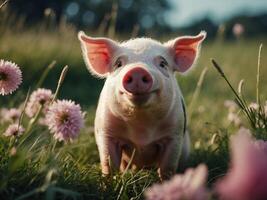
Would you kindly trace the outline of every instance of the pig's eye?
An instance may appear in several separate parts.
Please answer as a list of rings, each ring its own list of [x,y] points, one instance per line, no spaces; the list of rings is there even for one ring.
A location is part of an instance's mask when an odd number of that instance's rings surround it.
[[[166,68],[164,67],[168,66],[168,64],[166,60],[162,57],[161,56],[159,66],[162,68]]]
[[[118,68],[122,67],[122,60],[119,58],[118,58],[115,63],[114,66],[116,68]]]
[[[122,61],[121,58],[118,58],[115,63],[114,66],[115,68],[119,68],[122,67],[123,63],[122,65]]]

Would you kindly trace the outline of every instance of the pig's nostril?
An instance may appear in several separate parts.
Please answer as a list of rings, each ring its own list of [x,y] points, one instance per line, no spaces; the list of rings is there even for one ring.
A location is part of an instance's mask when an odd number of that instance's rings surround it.
[[[128,78],[127,76],[126,83],[130,84],[131,82],[132,84],[133,79],[130,75]]]
[[[147,76],[144,76],[142,79],[142,80],[144,83],[148,83],[149,82],[149,78],[148,80]]]

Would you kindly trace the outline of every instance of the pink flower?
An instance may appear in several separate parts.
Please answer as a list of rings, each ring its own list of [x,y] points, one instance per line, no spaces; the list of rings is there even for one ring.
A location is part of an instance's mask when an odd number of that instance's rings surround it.
[[[237,105],[234,101],[230,100],[226,100],[225,102],[224,100],[224,106],[229,109],[229,112],[233,112],[237,110],[238,106]]]
[[[259,105],[257,103],[253,102],[251,104],[250,102],[249,108],[256,111],[257,110],[259,109]]]
[[[255,143],[256,147],[261,151],[265,153],[267,157],[267,142],[262,140],[256,140]]]
[[[0,60],[0,94],[3,95],[11,94],[12,92],[16,90],[21,83],[22,81],[22,73],[18,66],[14,63],[8,61]]]
[[[243,25],[239,23],[237,23],[233,26],[232,30],[233,34],[238,38],[239,37],[243,34],[245,30]]]
[[[249,200],[253,199],[258,200],[263,200],[267,198],[267,159],[267,155],[259,143],[252,140],[249,129],[241,128],[236,135],[231,138],[231,154],[232,156],[231,167],[229,171],[224,178],[223,178],[216,183],[216,190],[220,196],[221,199],[230,200]]]
[[[8,109],[2,110],[1,115],[3,119],[3,121],[10,122],[16,122],[18,121],[21,114],[21,110],[16,108],[10,108],[12,109]]]
[[[233,122],[235,126],[240,126],[242,122],[237,113],[231,112],[229,112],[227,118],[232,124]]]
[[[185,200],[183,199],[190,200],[206,200],[208,197],[208,192],[205,186],[207,180],[207,176],[208,172],[206,165],[202,164],[200,164],[197,168],[193,169],[187,169],[185,173],[183,174],[176,175],[169,181],[167,181],[162,184],[154,184],[152,187],[148,188],[145,194],[147,200]]]
[[[49,127],[50,131],[54,134],[54,138],[60,141],[64,140],[66,141],[71,140],[77,137],[81,128],[83,127],[83,115],[81,111],[80,105],[75,104],[73,101],[67,100],[58,100],[55,102],[49,107],[46,118],[48,127]]]
[[[10,124],[6,130],[3,135],[7,137],[15,136],[19,136],[22,135],[25,130],[22,126],[18,126],[18,124],[11,124],[11,126]]]
[[[43,112],[44,114],[47,110],[47,107],[49,103],[52,99],[53,98],[52,93],[52,91],[48,89],[40,88],[38,89],[32,93],[30,97],[26,107],[25,109],[25,113],[30,117],[32,117],[37,113],[40,106],[43,105]]]

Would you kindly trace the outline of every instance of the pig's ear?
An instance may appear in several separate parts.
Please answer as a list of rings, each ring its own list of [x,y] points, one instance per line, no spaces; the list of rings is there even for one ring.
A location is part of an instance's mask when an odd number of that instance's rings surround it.
[[[78,34],[78,37],[81,43],[82,50],[84,59],[88,69],[94,75],[101,78],[105,78],[107,75],[111,70],[111,59],[113,55],[114,52],[118,46],[115,42],[109,39],[105,38],[98,38],[88,37],[84,32],[80,31]]]
[[[205,31],[201,31],[197,36],[185,36],[177,38],[166,43],[165,44],[170,51],[171,55],[173,56],[174,62],[174,71],[177,71],[182,73],[185,72],[191,68],[196,60],[200,50],[200,45],[205,38],[206,37],[206,33]]]

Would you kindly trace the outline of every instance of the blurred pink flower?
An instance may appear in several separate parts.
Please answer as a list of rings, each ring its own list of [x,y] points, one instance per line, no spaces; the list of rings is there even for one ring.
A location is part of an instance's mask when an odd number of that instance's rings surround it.
[[[256,147],[261,151],[265,153],[267,157],[267,142],[262,140],[256,140],[255,143]]]
[[[185,200],[183,199],[190,200],[204,200],[208,199],[208,191],[205,186],[207,180],[207,176],[208,172],[206,165],[202,164],[200,164],[197,168],[193,169],[187,169],[185,173],[176,175],[169,181],[167,181],[162,184],[154,184],[152,187],[148,188],[145,194],[147,200]]]
[[[52,104],[49,108],[46,116],[47,124],[50,130],[54,135],[54,138],[60,141],[65,140],[63,141],[68,141],[73,139],[77,137],[81,128],[83,127],[83,115],[81,111],[80,105],[76,104],[72,101],[68,100],[58,100]]]
[[[25,107],[25,112],[29,117],[33,117],[38,111],[38,110],[41,105],[45,106],[43,108],[43,112],[44,114],[47,110],[47,107],[49,103],[52,99],[53,98],[51,90],[42,88],[38,88],[37,90],[32,93],[27,104],[26,109]]]
[[[237,113],[231,112],[229,112],[227,118],[231,123],[235,123],[233,124],[238,127],[239,126],[240,126],[242,122],[240,118]]]
[[[236,103],[234,101],[230,100],[225,100],[224,102],[224,106],[229,109],[229,113],[230,112],[236,111],[238,107]]]
[[[249,104],[249,108],[256,111],[257,109],[258,111],[259,105],[257,103],[253,102]]]
[[[3,109],[1,112],[1,114],[3,121],[10,122],[16,122],[18,121],[21,114],[21,110],[16,108],[12,108],[10,109]]]
[[[220,180],[216,184],[216,190],[220,196],[220,199],[231,200],[265,200],[267,197],[267,161],[266,146],[262,147],[262,142],[254,141],[251,137],[250,130],[243,128],[241,128],[236,135],[232,136],[231,141],[231,154],[232,156],[231,167],[228,173]]]
[[[8,61],[0,60],[0,95],[5,95],[10,94],[18,88],[22,81],[22,73],[18,66],[14,63]]]
[[[235,36],[235,37],[239,38],[244,32],[245,30],[243,25],[239,23],[237,23],[233,26],[232,31]]]
[[[11,124],[11,126],[10,124],[6,130],[3,135],[9,137],[14,136],[18,136],[22,135],[25,130],[22,126],[18,126],[18,124]]]

